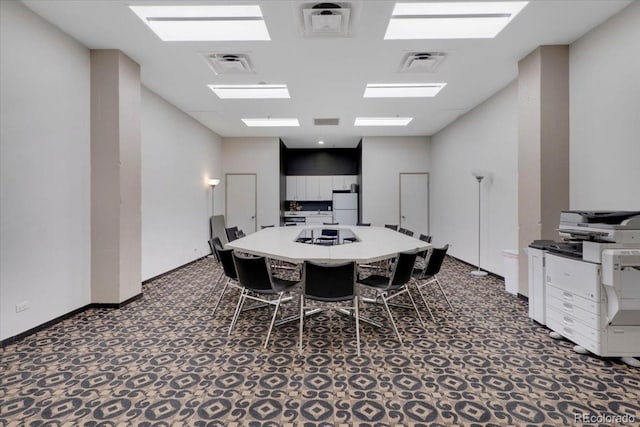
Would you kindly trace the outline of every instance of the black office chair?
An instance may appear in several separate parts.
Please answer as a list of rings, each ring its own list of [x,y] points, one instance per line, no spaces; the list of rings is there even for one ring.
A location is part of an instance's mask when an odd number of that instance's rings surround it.
[[[381,298],[398,340],[402,343],[402,339],[400,335],[387,302],[400,295],[405,294],[409,297],[411,304],[424,328],[424,322],[409,290],[408,284],[411,280],[415,262],[417,256],[417,252],[403,252],[398,254],[392,267],[392,272],[390,277],[375,274],[359,280],[357,282],[362,285],[377,292],[377,297]],[[396,306],[411,308],[411,306],[394,304]]]
[[[223,268],[224,274],[227,278],[224,284],[223,288],[213,309],[211,315],[214,316],[219,305],[228,287],[230,286],[237,289],[241,289],[241,286],[237,282],[238,277],[232,255],[234,249],[227,249],[217,248],[214,241],[214,249],[219,260]],[[216,237],[214,239],[220,240]],[[211,297],[210,293],[209,299]]]
[[[314,243],[320,245],[333,245],[338,244],[339,235],[339,231],[336,229],[322,229],[319,237],[315,238]]]
[[[272,224],[270,225],[261,225],[261,229],[270,228],[276,227]]]
[[[413,237],[414,233],[413,231],[401,227],[398,231],[401,233],[406,235],[410,237]]]
[[[431,243],[432,239],[432,236],[423,234],[420,234],[418,239],[427,243]],[[425,263],[430,252],[430,249],[428,249],[418,253],[418,257],[424,258]]]
[[[239,239],[246,236],[242,229],[238,229],[236,232],[236,239]]]
[[[300,298],[299,350],[303,350],[303,336],[305,309],[314,309],[342,311],[347,310],[353,313],[355,317],[356,337],[357,354],[360,355],[360,343],[359,320],[358,297],[356,287],[356,265],[354,261],[337,264],[321,264],[309,261],[305,261],[303,268],[303,291]],[[334,303],[351,301],[351,305],[345,307],[318,303]],[[317,302],[309,305],[309,300]]]
[[[240,255],[234,252],[233,257],[238,277],[238,282],[242,286],[242,290],[228,333],[231,333],[236,324],[246,299],[249,299],[276,306],[275,307],[271,322],[263,348],[267,347],[276,318],[284,295],[292,290],[299,282],[287,280],[272,276],[267,259],[264,257],[249,257]]]
[[[398,226],[396,225],[389,224],[385,224],[384,227],[396,231],[398,230]]]
[[[453,311],[453,307],[438,278],[437,274],[439,273],[449,246],[448,244],[441,248],[433,248],[424,269],[422,270],[414,271],[414,282],[427,308],[429,307],[421,289],[432,283],[435,283],[444,297],[451,310]],[[433,314],[431,314],[431,315],[433,319]]]
[[[238,227],[236,226],[231,227],[225,228],[225,231],[228,242],[231,242],[237,239],[237,235]]]
[[[219,258],[218,254],[215,249],[221,250],[224,248],[223,247],[222,243],[218,237],[216,236],[209,240],[209,244],[211,251],[215,258],[218,263],[220,263],[221,262]]]
[[[358,226],[367,226],[367,227],[371,226],[371,223],[362,223],[358,222],[357,225]]]

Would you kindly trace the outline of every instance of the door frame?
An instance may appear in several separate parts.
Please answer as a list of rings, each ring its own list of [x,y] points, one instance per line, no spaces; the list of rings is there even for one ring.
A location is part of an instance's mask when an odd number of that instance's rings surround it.
[[[228,199],[229,191],[228,193],[229,185],[229,176],[240,175],[250,175],[254,177],[254,186],[255,190],[254,195],[254,228],[253,232],[257,231],[258,218],[257,195],[258,190],[257,185],[257,173],[251,173],[249,172],[245,173],[225,173],[225,224],[228,224],[228,218],[229,220],[228,211],[228,205],[229,207]]]
[[[427,234],[429,235],[431,234],[430,227],[430,212],[431,208],[430,193],[430,172],[399,172],[398,177],[398,195],[399,199],[398,212],[398,223],[401,228],[402,220],[402,175],[426,175],[427,179],[427,185],[426,189],[427,193]]]

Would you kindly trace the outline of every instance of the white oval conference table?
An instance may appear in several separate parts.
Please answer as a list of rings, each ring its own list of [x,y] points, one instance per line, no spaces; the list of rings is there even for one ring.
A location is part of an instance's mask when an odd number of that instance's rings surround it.
[[[341,226],[319,226],[276,227],[266,228],[226,244],[225,247],[252,254],[299,264],[306,260],[318,262],[335,263],[350,261],[355,261],[359,263],[369,263],[390,258],[401,252],[416,250],[421,251],[430,248],[431,244],[390,229],[381,227]],[[323,229],[338,230],[339,240],[355,237],[356,241],[334,245],[322,245],[298,242],[299,237],[307,238],[318,237]]]

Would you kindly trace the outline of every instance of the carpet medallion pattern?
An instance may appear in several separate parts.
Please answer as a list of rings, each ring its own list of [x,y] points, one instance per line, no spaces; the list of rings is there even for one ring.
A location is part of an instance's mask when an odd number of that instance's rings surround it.
[[[144,285],[142,298],[119,310],[91,309],[4,348],[0,356],[0,425],[5,426],[338,426],[416,426],[637,425],[640,421],[640,371],[618,361],[573,353],[571,343],[550,339],[545,328],[528,320],[526,302],[504,292],[504,282],[491,277],[475,278],[468,274],[471,267],[447,257],[440,278],[456,310],[451,311],[435,288],[426,291],[438,323],[434,323],[424,310],[426,328],[422,328],[411,310],[392,307],[404,343],[400,345],[391,328],[361,324],[362,356],[356,354],[354,323],[347,318],[326,311],[305,321],[304,351],[298,352],[298,322],[277,326],[268,349],[261,348],[271,319],[267,308],[243,312],[232,335],[227,334],[239,291],[227,291],[215,316],[210,313],[221,287],[207,300],[212,287],[223,282],[222,272],[212,259],[203,259]],[[364,303],[361,314],[389,325],[380,305]],[[297,302],[285,305],[285,315],[295,313]]]

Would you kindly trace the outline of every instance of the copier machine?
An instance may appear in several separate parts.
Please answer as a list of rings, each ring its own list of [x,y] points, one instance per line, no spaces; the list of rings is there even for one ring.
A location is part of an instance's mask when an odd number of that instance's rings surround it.
[[[624,362],[640,368],[640,331],[640,211],[562,211],[560,217],[559,232],[562,242],[542,241],[535,242],[530,246],[529,257],[530,316],[553,331],[549,334],[555,338],[565,338],[575,343],[574,350],[581,353],[589,352],[604,357],[621,357]],[[543,253],[542,264],[536,257]]]

